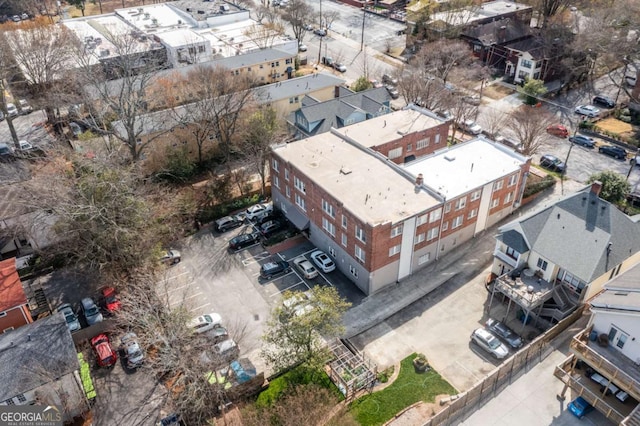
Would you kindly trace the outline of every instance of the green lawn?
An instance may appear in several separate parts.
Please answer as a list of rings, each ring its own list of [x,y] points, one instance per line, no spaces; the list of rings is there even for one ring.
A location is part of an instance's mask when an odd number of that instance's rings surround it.
[[[305,385],[313,383],[327,389],[340,400],[344,399],[343,395],[330,379],[325,372],[320,370],[316,371],[303,366],[299,366],[270,381],[268,388],[259,394],[256,403],[259,406],[265,407],[273,405],[290,385]]]
[[[399,374],[395,381],[388,387],[378,392],[363,396],[351,404],[350,410],[354,417],[360,425],[367,426],[382,425],[403,409],[419,401],[434,402],[437,395],[444,394],[455,394],[456,390],[434,370],[419,374],[415,372],[412,361],[416,355],[415,353],[402,360]]]

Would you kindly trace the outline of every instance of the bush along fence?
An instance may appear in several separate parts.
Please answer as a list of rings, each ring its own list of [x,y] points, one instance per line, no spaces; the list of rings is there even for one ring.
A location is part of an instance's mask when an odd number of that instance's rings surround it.
[[[586,121],[582,121],[579,125],[580,132],[597,137],[621,146],[627,149],[634,151],[638,149],[640,142],[635,138],[630,136],[624,137],[617,133],[608,131],[601,128],[594,122]]]
[[[247,195],[236,198],[224,203],[203,207],[198,214],[198,219],[203,223],[207,223],[248,207],[264,200],[265,198],[270,196],[270,186],[263,197],[260,190],[255,191]]]
[[[433,426],[459,424],[492,399],[514,381],[542,361],[555,350],[552,342],[559,334],[565,330],[581,317],[585,306],[581,306],[569,316],[541,335],[506,361],[492,372],[484,379],[470,389],[451,401],[449,405],[426,422],[422,426]]]

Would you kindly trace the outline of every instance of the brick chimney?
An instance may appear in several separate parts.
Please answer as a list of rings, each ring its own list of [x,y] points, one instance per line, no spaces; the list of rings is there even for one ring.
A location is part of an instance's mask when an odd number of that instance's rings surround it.
[[[599,181],[594,181],[591,185],[591,192],[593,193],[597,196],[599,196],[600,193],[602,188],[602,183]]]

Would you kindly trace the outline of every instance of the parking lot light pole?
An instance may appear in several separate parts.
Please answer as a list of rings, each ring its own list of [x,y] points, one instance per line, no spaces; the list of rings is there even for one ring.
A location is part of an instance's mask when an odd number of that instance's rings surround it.
[[[565,164],[564,168],[561,174],[561,195],[564,195],[564,184],[563,186],[565,176],[568,166],[568,161],[574,144],[575,143],[570,140],[576,136],[579,128],[579,122],[577,122],[575,127],[573,135],[569,139],[570,146],[566,156],[564,164]]]

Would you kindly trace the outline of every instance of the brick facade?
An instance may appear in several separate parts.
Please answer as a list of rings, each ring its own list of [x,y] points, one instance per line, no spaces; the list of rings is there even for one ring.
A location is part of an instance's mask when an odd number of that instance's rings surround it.
[[[29,311],[26,305],[22,305],[7,310],[3,312],[0,312],[0,333],[23,326],[32,322],[33,322]]]
[[[402,164],[408,159],[417,158],[431,154],[437,150],[447,146],[447,138],[450,124],[446,122],[439,125],[421,131],[408,134],[403,136],[396,140],[380,145],[371,147],[389,158],[397,164]],[[393,158],[389,155],[393,153]],[[400,152],[395,150],[401,150]]]

